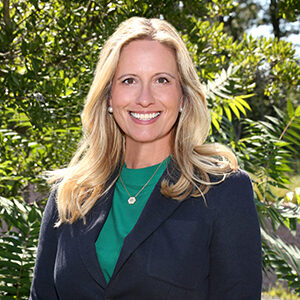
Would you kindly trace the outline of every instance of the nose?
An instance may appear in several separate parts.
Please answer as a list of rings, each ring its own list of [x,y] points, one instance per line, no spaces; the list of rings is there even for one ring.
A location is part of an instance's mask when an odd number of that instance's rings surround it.
[[[136,100],[137,104],[138,104],[144,107],[148,107],[149,106],[155,102],[155,100],[153,96],[153,94],[151,90],[151,86],[148,84],[142,84],[140,92]]]

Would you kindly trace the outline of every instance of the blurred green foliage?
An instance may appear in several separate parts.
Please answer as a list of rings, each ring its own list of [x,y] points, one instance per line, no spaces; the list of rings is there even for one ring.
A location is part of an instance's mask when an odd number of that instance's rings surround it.
[[[81,136],[80,113],[91,82],[99,53],[104,42],[120,22],[132,16],[161,17],[172,23],[180,32],[189,50],[207,93],[212,122],[210,142],[216,141],[229,145],[235,152],[242,168],[246,169],[252,176],[257,207],[262,227],[263,237],[264,270],[274,269],[278,277],[286,280],[292,288],[300,291],[300,250],[285,243],[275,234],[279,225],[287,227],[294,234],[300,215],[299,209],[300,199],[299,190],[287,191],[287,197],[277,197],[272,187],[287,187],[295,170],[295,162],[299,159],[300,147],[300,114],[299,101],[300,79],[300,65],[291,44],[277,39],[254,39],[229,27],[225,20],[237,18],[236,11],[246,11],[239,3],[231,0],[214,1],[182,0],[151,1],[65,0],[3,0],[0,6],[0,101],[1,105],[0,116],[0,209],[1,213],[0,266],[0,299],[27,299],[29,291],[39,226],[47,189],[41,175],[43,171],[62,167],[67,164]],[[298,11],[290,12],[286,6],[285,16],[296,16]],[[288,192],[294,192],[293,204],[285,201],[289,199]],[[41,201],[29,203],[34,194]],[[251,23],[251,13],[246,22],[244,26]]]

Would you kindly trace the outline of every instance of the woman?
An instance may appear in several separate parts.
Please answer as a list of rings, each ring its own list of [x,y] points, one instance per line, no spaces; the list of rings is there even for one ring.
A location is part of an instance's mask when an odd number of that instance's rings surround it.
[[[259,225],[254,204],[251,183],[246,173],[238,169],[236,158],[228,149],[220,145],[204,144],[209,130],[209,114],[201,86],[185,45],[173,27],[165,21],[134,17],[122,23],[102,49],[95,75],[82,115],[84,138],[69,166],[64,172],[58,172],[52,179],[58,182],[48,201],[43,218],[34,276],[31,292],[31,299],[127,299],[168,299],[251,300],[260,299],[261,275],[261,259]]]

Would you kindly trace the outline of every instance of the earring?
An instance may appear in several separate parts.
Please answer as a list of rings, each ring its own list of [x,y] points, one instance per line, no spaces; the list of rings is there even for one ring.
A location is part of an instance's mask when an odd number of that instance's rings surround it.
[[[113,112],[113,107],[111,106],[108,107],[108,111],[111,115]]]
[[[182,105],[183,99],[183,95],[182,95],[179,100],[179,101]],[[180,114],[183,110],[183,108],[180,104],[179,112]]]

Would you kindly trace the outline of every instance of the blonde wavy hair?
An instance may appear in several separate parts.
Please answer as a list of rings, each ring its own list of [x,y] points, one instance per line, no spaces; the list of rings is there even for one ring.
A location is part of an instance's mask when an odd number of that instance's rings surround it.
[[[180,171],[180,178],[174,183],[163,180],[161,186],[161,193],[168,197],[179,200],[183,200],[189,196],[196,197],[203,196],[210,186],[209,174],[220,176],[224,179],[226,175],[234,171],[238,168],[236,157],[227,147],[217,144],[204,144],[208,135],[210,126],[210,117],[205,98],[197,73],[185,44],[174,27],[164,20],[133,17],[120,24],[116,31],[107,41],[101,51],[94,78],[88,94],[82,115],[83,138],[75,154],[66,169],[53,171],[49,182],[59,182],[53,187],[57,188],[57,201],[59,216],[58,226],[62,223],[72,223],[80,218],[84,219],[97,200],[110,189],[119,176],[112,179],[114,172],[118,169],[125,150],[125,138],[114,120],[112,115],[107,112],[113,78],[115,73],[122,47],[135,39],[149,39],[157,41],[170,47],[175,51],[183,94],[184,107],[174,129],[174,140],[171,153],[176,169]]]

